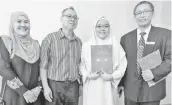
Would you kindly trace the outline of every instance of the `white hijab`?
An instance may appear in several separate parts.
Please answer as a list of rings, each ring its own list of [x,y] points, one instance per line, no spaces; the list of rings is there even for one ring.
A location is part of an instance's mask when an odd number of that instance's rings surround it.
[[[108,22],[108,19],[104,17],[101,17],[97,19],[94,25],[94,31],[92,36],[90,40],[91,41],[91,45],[112,45],[113,47],[113,51],[112,49],[113,53],[112,52],[113,56],[113,69],[117,69],[118,65],[119,65],[120,61],[125,55],[125,53],[122,47],[118,41],[116,40],[115,36],[111,34],[112,30],[111,31],[111,27],[110,27],[110,31],[108,36],[104,39],[99,39],[101,38],[97,37],[96,33],[96,29],[95,29],[98,22],[98,21],[104,19],[102,20],[107,20]],[[110,23],[108,24],[110,25]]]
[[[29,32],[26,36],[22,36],[14,32],[13,24],[19,16],[24,16],[29,20],[28,16],[23,12],[13,12],[11,16],[11,20],[10,24],[9,31],[10,36],[9,37],[7,36],[2,36],[3,41],[10,54],[10,56],[11,60],[14,56],[15,55],[19,56],[20,57],[24,60],[29,63],[34,63],[39,59],[40,51],[40,47],[38,41],[34,40],[30,37],[30,29],[29,27]]]

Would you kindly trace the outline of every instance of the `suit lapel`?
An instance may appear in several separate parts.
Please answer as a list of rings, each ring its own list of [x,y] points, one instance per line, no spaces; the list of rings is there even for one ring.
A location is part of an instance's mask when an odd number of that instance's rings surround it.
[[[137,29],[135,29],[132,34],[130,38],[132,38],[128,41],[130,41],[130,45],[129,43],[131,49],[130,49],[133,54],[131,55],[136,55],[132,57],[135,57],[135,60],[137,59]],[[135,62],[136,62],[137,61],[135,61]]]
[[[156,27],[151,26],[151,29],[148,36],[147,43],[144,50],[143,55],[144,56],[145,56],[153,52],[154,51],[154,47],[158,38],[159,38],[159,35],[156,33],[155,28]],[[149,42],[153,42],[155,44],[148,44]]]

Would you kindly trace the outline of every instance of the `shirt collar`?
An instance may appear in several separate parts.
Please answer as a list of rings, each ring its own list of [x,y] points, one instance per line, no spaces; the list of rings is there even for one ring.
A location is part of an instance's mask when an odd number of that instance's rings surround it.
[[[68,39],[62,31],[62,28],[59,29],[60,35],[60,39],[65,38],[67,38]],[[77,38],[75,34],[74,33],[73,31],[73,36],[71,40],[72,42],[72,40],[76,40]]]

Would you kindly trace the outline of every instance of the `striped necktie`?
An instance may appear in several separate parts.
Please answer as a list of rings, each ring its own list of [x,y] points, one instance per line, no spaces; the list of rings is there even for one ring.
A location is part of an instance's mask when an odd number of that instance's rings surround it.
[[[137,46],[137,67],[138,73],[138,77],[141,78],[141,68],[138,62],[139,59],[143,57],[143,53],[145,45],[144,35],[147,33],[144,32],[142,32],[140,33],[141,37]]]

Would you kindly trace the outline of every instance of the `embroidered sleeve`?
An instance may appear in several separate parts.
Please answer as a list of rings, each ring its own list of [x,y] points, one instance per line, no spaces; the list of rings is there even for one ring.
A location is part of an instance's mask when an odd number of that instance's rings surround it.
[[[23,96],[23,92],[24,93],[28,90],[23,84],[17,77],[13,69],[12,68],[10,63],[11,63],[10,55],[7,49],[4,44],[2,39],[0,37],[0,73],[3,78],[8,81],[7,87],[8,86],[15,90],[20,96]]]
[[[13,78],[15,79],[9,80],[7,81],[7,85],[14,90],[18,88],[21,88],[19,87],[23,85],[23,84],[19,79],[18,77]]]

